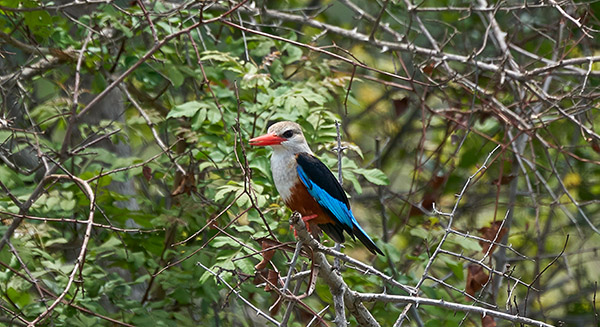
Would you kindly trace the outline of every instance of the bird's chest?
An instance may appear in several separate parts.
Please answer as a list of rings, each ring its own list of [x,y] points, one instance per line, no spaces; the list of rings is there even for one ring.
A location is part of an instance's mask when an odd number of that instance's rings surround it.
[[[280,195],[285,203],[291,210],[300,212],[303,216],[307,216],[316,214],[320,217],[311,221],[318,224],[330,222],[319,205],[309,193],[305,186],[299,178],[297,170],[297,163],[295,157],[290,155],[291,159],[278,157],[273,156],[271,162],[272,171],[275,185]]]
[[[300,182],[296,168],[297,163],[296,162],[295,157],[291,156],[287,158],[280,156],[273,156],[271,159],[271,166],[275,185],[284,202],[288,202],[292,195],[292,190],[296,185],[298,183],[302,183]]]

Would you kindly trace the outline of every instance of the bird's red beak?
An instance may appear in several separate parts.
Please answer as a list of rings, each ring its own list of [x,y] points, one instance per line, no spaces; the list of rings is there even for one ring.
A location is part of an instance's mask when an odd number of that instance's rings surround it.
[[[263,146],[276,145],[286,140],[287,139],[278,136],[274,134],[266,134],[249,140],[249,144],[255,146]]]

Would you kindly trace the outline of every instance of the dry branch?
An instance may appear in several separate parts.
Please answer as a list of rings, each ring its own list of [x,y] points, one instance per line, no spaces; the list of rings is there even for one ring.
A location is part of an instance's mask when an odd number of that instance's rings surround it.
[[[355,296],[355,292],[350,289],[339,274],[332,267],[327,260],[324,254],[320,252],[315,252],[313,258],[315,264],[319,266],[319,275],[329,287],[333,295],[339,294],[343,294],[345,306],[348,310],[356,319],[360,326],[369,327],[378,327],[379,325],[371,314]],[[315,250],[319,250],[319,247],[314,247],[315,243],[318,243],[308,232],[300,214],[296,212],[290,216],[290,225],[294,227],[297,232],[299,239]]]

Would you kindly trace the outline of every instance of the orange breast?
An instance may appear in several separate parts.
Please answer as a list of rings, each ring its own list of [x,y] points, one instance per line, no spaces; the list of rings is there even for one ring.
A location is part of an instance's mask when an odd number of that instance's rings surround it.
[[[333,223],[333,220],[323,210],[316,200],[311,196],[303,183],[299,179],[292,188],[291,191],[291,196],[284,200],[285,204],[293,211],[298,211],[303,216],[318,215],[318,217],[310,220],[310,223],[317,224],[322,224]]]

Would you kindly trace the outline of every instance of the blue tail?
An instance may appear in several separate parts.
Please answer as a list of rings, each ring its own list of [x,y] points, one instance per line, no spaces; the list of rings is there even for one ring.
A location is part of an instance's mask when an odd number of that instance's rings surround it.
[[[356,221],[355,219],[353,222],[353,234],[374,254],[379,253],[380,255],[384,255],[384,254],[376,245],[373,241]]]

